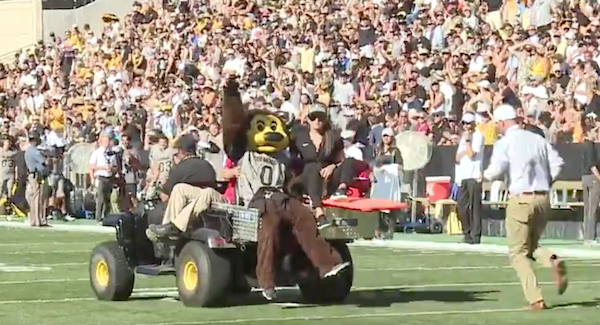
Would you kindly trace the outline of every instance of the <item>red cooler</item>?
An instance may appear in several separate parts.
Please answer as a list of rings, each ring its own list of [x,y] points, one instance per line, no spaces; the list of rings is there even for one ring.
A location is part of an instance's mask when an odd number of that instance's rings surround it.
[[[451,191],[451,177],[445,176],[441,176],[439,177],[426,177],[426,195],[429,201],[433,203],[440,200],[448,199],[450,195]]]

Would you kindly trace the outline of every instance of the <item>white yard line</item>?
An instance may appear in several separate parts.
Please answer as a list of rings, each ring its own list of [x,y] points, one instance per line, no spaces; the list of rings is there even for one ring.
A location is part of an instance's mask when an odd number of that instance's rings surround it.
[[[465,253],[470,252],[504,254],[508,254],[508,249],[506,245],[488,244],[471,245],[462,243],[457,243],[421,241],[397,240],[377,241],[358,240],[351,245],[358,247],[367,247],[374,248],[376,247],[398,249],[400,250],[409,249],[458,252]],[[600,249],[586,249],[573,247],[569,248],[563,246],[556,246],[548,245],[547,247],[560,256],[565,257],[572,257],[583,258],[600,259]]]
[[[137,325],[198,325],[221,324],[255,323],[266,322],[311,321],[343,320],[348,319],[386,318],[412,317],[425,316],[456,315],[471,315],[482,314],[505,313],[512,313],[526,311],[522,308],[506,308],[504,309],[489,309],[467,310],[444,310],[434,311],[412,312],[380,313],[366,313],[339,315],[313,316],[274,317],[272,318],[256,318],[220,320],[213,320],[189,322],[174,322],[152,323],[134,324]],[[582,308],[578,306],[567,306],[563,307],[557,307],[553,309],[571,309]]]
[[[94,243],[92,242],[22,242],[18,243],[0,243],[0,247],[17,247],[36,246],[40,246],[61,245],[73,245],[71,246],[90,245]]]
[[[0,251],[0,255],[27,255],[48,254],[59,254],[90,253],[91,249],[88,250],[60,250],[38,251],[3,251],[5,252]]]
[[[482,282],[478,283],[443,283],[423,284],[384,286],[353,287],[351,291],[356,291],[391,290],[414,289],[441,288],[464,287],[505,287],[520,286],[520,282]],[[89,281],[89,278],[74,278],[72,279],[57,279],[37,280],[15,281],[8,281],[0,282],[0,285],[5,285],[39,283],[51,283],[72,282]],[[156,288],[143,288],[135,289],[134,292],[143,295],[151,296],[155,295],[159,296],[165,294],[171,295],[177,293],[177,288],[173,287],[158,287]],[[573,285],[589,285],[600,284],[600,280],[591,280],[587,281],[569,281]],[[277,291],[297,291],[298,287],[279,287]],[[539,285],[553,285],[553,282],[540,282]],[[88,298],[67,298],[77,300],[88,300]],[[2,303],[6,304],[11,301],[7,300],[4,301],[0,300],[0,304]],[[24,301],[34,303],[39,300],[26,300]],[[62,302],[62,299],[57,299],[56,302]],[[258,288],[251,291],[258,292]],[[54,300],[47,300],[50,302],[54,302]]]
[[[472,266],[467,265],[463,266],[448,266],[426,267],[416,266],[418,267],[397,267],[375,268],[358,268],[354,271],[363,272],[371,272],[394,271],[402,272],[407,271],[436,271],[469,270],[485,270],[489,269],[493,270],[504,269],[512,269],[513,267],[508,265],[504,266]],[[600,266],[600,263],[568,263],[566,267],[595,267]]]

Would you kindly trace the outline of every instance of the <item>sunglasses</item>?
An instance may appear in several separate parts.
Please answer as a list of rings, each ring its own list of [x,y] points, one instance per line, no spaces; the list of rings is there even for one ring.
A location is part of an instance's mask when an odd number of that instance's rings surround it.
[[[325,121],[326,119],[326,115],[322,113],[312,113],[314,114],[309,114],[308,117],[310,121],[314,121],[314,120],[318,119],[322,121]]]

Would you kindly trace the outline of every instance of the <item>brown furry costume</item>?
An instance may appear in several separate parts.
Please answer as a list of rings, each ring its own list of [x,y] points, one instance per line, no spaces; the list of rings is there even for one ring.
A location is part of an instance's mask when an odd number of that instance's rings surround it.
[[[323,238],[319,237],[315,218],[311,210],[286,192],[283,185],[281,188],[263,187],[257,190],[250,202],[249,206],[259,209],[262,213],[262,222],[258,238],[257,266],[256,273],[259,284],[262,288],[275,288],[274,277],[276,270],[275,266],[284,252],[281,248],[282,229],[290,229],[297,242],[313,265],[317,268],[322,277],[342,261],[339,255]],[[242,106],[238,85],[235,81],[230,80],[226,86],[223,99],[223,137],[225,150],[228,156],[236,165],[246,154],[276,156],[286,150],[289,144],[289,135],[284,122],[269,111],[257,110],[248,111]],[[279,133],[278,140],[269,142],[265,133]],[[264,123],[258,128],[255,124],[258,116],[269,122],[266,129]],[[280,161],[278,164],[283,165],[285,170],[286,163]],[[286,182],[292,178],[287,175]],[[242,170],[242,177],[244,167],[238,165]]]

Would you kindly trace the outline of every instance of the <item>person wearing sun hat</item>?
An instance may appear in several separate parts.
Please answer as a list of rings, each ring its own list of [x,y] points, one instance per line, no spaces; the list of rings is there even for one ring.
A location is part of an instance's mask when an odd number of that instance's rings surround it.
[[[461,120],[463,129],[462,137],[459,143],[456,156],[455,181],[459,186],[459,191],[457,201],[457,208],[458,216],[461,221],[464,235],[464,242],[470,244],[479,244],[481,239],[481,223],[482,217],[481,212],[482,178],[484,151],[484,135],[476,129],[476,115],[470,112],[468,112],[463,115]]]
[[[549,194],[553,183],[561,171],[564,161],[553,147],[541,137],[531,132],[525,131],[519,126],[515,109],[511,105],[502,104],[495,109],[493,119],[497,126],[497,131],[504,136],[495,143],[489,166],[483,173],[484,177],[490,181],[503,179],[507,176],[510,181],[508,188],[510,196],[506,210],[505,224],[508,243],[509,258],[520,279],[524,294],[529,304],[527,308],[531,310],[541,310],[547,308],[531,264],[532,256],[538,263],[551,268],[559,294],[563,294],[568,285],[565,263],[555,254],[550,251],[539,246],[539,240],[544,230],[551,207]]]

